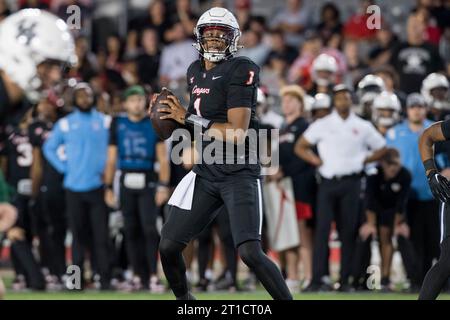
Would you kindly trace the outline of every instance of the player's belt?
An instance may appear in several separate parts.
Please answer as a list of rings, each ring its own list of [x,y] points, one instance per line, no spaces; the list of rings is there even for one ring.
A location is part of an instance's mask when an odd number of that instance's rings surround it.
[[[322,177],[323,180],[330,181],[340,181],[355,178],[360,178],[362,177],[362,173],[360,171],[359,173],[355,173],[346,175],[336,175],[331,178],[328,178]]]

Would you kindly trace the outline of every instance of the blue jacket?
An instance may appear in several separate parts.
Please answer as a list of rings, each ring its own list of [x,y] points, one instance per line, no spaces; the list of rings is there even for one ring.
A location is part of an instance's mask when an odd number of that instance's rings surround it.
[[[57,122],[43,147],[43,151],[44,155],[51,164],[58,171],[64,175],[64,187],[70,191],[79,192],[84,192],[96,189],[103,185],[102,178],[106,162],[108,144],[110,117],[102,114],[95,110],[88,113],[84,113],[77,110]],[[61,157],[61,146],[64,146],[64,155]]]
[[[432,200],[433,198],[427,179],[420,155],[418,144],[419,137],[423,131],[413,132],[409,127],[409,122],[406,120],[391,128],[387,133],[386,138],[387,145],[395,148],[400,152],[402,165],[407,168],[411,174],[412,178],[411,189],[411,198],[423,201]],[[429,120],[425,120],[424,123],[423,130],[430,126],[433,122]]]

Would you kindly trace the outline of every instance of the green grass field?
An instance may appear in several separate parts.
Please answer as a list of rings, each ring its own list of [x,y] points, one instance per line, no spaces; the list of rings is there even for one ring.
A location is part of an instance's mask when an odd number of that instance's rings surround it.
[[[71,292],[35,293],[37,292],[22,293],[8,292],[5,298],[8,300],[174,300],[173,296],[170,294],[131,293],[109,292],[103,292],[88,291],[81,293]],[[307,294],[296,294],[294,298],[297,300],[417,300],[417,294],[385,293],[321,293],[313,294],[309,293]],[[261,290],[253,293],[204,293],[195,295],[198,300],[267,300],[271,298],[268,294]],[[442,300],[450,300],[450,294],[443,294],[438,298]]]
[[[169,292],[162,294],[154,294],[143,292],[138,292],[128,293],[115,291],[107,292],[101,292],[89,289],[82,292],[76,291],[48,292],[38,292],[34,291],[22,292],[15,292],[10,290],[13,278],[10,272],[3,275],[3,280],[7,289],[5,300],[174,300],[174,296]],[[396,292],[391,293],[371,292],[343,293],[332,292],[328,293],[301,293],[293,295],[295,300],[416,300],[419,294],[411,294]],[[226,292],[194,293],[195,297],[199,300],[269,300],[272,298],[260,286],[256,292],[246,292],[230,293]],[[450,293],[440,295],[439,300],[450,300]]]

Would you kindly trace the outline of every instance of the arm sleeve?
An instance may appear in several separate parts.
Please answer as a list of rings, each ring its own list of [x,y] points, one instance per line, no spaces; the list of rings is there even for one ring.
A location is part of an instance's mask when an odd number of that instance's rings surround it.
[[[321,140],[321,134],[324,130],[321,130],[321,120],[317,120],[317,121],[313,123],[307,128],[303,134],[303,136],[310,144],[315,145]]]
[[[446,140],[450,140],[450,120],[446,120],[446,121],[441,122],[441,129],[444,136]]]
[[[375,128],[370,122],[368,125],[368,131],[367,140],[366,142],[368,146],[371,150],[378,150],[384,147],[385,147],[386,143],[385,139],[383,137]]]
[[[64,143],[64,134],[61,128],[61,121],[68,121],[64,118],[59,121],[54,127],[49,137],[43,146],[43,152],[45,157],[56,170],[61,173],[65,173],[66,169],[66,163],[59,158],[57,153],[58,147]]]
[[[117,119],[118,118],[114,117],[111,122],[111,124],[109,130],[109,145],[117,146],[117,130],[116,132],[117,124]]]
[[[252,108],[256,102],[256,89],[259,82],[259,67],[251,61],[245,61],[240,62],[234,69],[229,79],[229,83],[227,95],[227,108],[244,107]]]

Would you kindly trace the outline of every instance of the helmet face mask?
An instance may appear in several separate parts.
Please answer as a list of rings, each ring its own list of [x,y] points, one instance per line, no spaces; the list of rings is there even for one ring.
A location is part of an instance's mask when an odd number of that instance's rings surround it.
[[[433,109],[444,110],[450,110],[449,91],[450,86],[447,79],[444,75],[437,73],[431,73],[423,80],[422,84],[421,93],[425,99],[428,105]]]
[[[372,104],[376,96],[381,93],[385,89],[385,85],[383,80],[380,77],[370,74],[364,77],[358,84],[357,95],[359,100],[361,104]]]
[[[443,86],[441,87],[436,87],[430,90],[430,96],[432,97],[431,106],[433,108],[443,110],[450,110],[449,92],[449,88]]]
[[[382,127],[389,128],[395,125],[399,120],[399,114],[393,109],[383,108],[385,109],[378,109],[374,112],[375,124],[378,126]]]
[[[320,54],[313,62],[311,75],[313,80],[317,85],[322,86],[328,86],[334,84],[336,81],[336,74],[338,70],[338,66],[335,58],[327,54]]]
[[[327,70],[317,70],[315,73],[314,81],[317,85],[325,87],[328,86],[335,84],[336,80],[335,74],[331,71]]]
[[[64,76],[65,72],[69,69],[69,65],[65,62],[57,60],[51,59],[47,59],[38,65],[36,69],[37,71],[37,78],[41,85],[36,90],[44,92],[52,88],[59,83]]]
[[[207,57],[214,60],[214,57],[223,59],[230,55],[229,49],[232,43],[233,39],[234,32],[231,28],[220,26],[216,26],[206,25],[199,28],[200,35],[199,40],[202,51],[205,58]]]
[[[374,99],[373,103],[372,120],[375,125],[379,127],[389,128],[396,124],[400,119],[401,106],[400,102],[398,98],[395,94],[385,91],[383,91]]]

